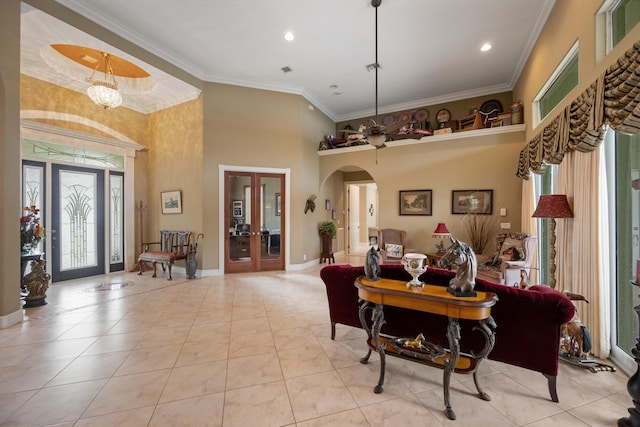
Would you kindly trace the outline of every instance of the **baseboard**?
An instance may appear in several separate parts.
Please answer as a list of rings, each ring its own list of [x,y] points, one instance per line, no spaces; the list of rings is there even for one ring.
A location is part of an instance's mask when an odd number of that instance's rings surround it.
[[[285,268],[288,271],[298,271],[307,269],[312,267],[318,265],[319,261],[319,257],[318,259],[308,261],[304,263],[300,264],[291,264]]]
[[[221,270],[217,269],[210,269],[208,270],[197,270],[196,275],[196,277],[211,277],[222,276]]]
[[[15,324],[21,323],[24,319],[24,311],[21,309],[4,316],[0,316],[0,329],[7,328]]]

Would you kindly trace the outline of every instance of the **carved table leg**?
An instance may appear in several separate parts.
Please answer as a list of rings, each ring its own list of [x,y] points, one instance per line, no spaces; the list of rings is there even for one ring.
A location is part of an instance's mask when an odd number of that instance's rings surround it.
[[[494,319],[490,316],[489,318],[479,321],[479,326],[476,326],[472,329],[480,331],[485,338],[485,345],[481,351],[476,355],[476,367],[473,373],[474,382],[480,398],[486,401],[490,401],[491,397],[480,388],[477,373],[480,363],[486,358],[493,348],[495,343],[495,333],[493,330],[496,326]]]
[[[363,328],[367,333],[369,338],[371,338],[371,330],[368,326],[366,319],[366,314],[367,310],[371,309],[371,303],[368,302],[359,298],[359,317],[361,324]],[[373,350],[369,347],[366,355],[360,359],[360,364],[367,364],[370,356]]]
[[[380,344],[380,332],[381,328],[385,322],[384,320],[383,305],[381,304],[376,304],[373,310],[372,319],[373,323],[372,328],[372,337],[373,339],[380,357],[380,374],[379,381],[376,387],[374,387],[374,393],[382,393],[385,373],[386,360],[385,359],[385,345]]]
[[[446,408],[444,414],[451,420],[455,420],[456,416],[450,405],[449,390],[451,374],[458,362],[460,354],[460,348],[459,344],[460,336],[460,326],[457,318],[449,317],[447,336],[450,350],[450,356],[444,367],[444,401]]]

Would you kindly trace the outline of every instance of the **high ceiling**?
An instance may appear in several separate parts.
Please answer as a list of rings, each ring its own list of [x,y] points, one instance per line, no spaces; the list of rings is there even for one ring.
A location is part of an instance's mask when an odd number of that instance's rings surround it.
[[[300,94],[336,121],[372,115],[375,105],[375,71],[367,71],[367,65],[375,62],[375,9],[369,0],[56,0],[56,1],[202,80]],[[383,113],[511,90],[553,5],[555,0],[383,0],[378,12],[379,110]],[[81,91],[86,87],[65,77],[44,62],[38,53],[43,46],[58,43],[76,44],[106,50],[132,62],[151,74],[158,84],[151,92],[125,96],[124,106],[148,112],[198,96],[196,89],[143,62],[37,10],[24,9],[22,27],[22,72]],[[480,47],[488,41],[494,48],[482,53]],[[288,30],[295,35],[294,41],[285,41],[284,36]],[[292,71],[284,73],[282,67],[289,67]]]

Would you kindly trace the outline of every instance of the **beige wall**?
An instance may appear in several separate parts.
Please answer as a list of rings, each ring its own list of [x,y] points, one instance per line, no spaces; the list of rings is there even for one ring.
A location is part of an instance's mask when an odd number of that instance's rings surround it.
[[[314,213],[303,214],[306,199],[312,194],[318,195],[318,200],[325,200],[319,192],[317,149],[323,134],[331,132],[335,123],[316,109],[309,109],[309,104],[301,96],[213,83],[207,83],[203,91],[203,160],[204,164],[202,194],[204,199],[203,206],[207,220],[204,224],[205,236],[203,254],[203,269],[220,269],[218,259],[219,225],[219,184],[218,170],[220,165],[256,168],[291,169],[291,193],[283,197],[283,214],[286,202],[290,204],[290,262],[294,264],[303,263],[305,253],[308,259],[319,254],[318,244],[307,237],[317,226],[320,205]]]
[[[350,152],[320,156],[320,166],[321,180],[340,174],[339,169],[346,166],[357,166],[369,173],[378,186],[379,202],[379,227],[384,228],[399,228],[407,231],[409,247],[422,252],[434,251],[437,241],[431,235],[438,222],[445,222],[451,232],[459,238],[465,238],[462,223],[463,215],[451,215],[451,191],[469,189],[492,189],[494,193],[493,217],[502,222],[510,222],[512,231],[520,231],[520,218],[521,182],[514,173],[525,132],[514,132],[431,142],[374,150]],[[399,190],[413,190],[432,189],[433,216],[399,216]],[[507,217],[498,217],[500,207],[507,209]],[[341,216],[342,224],[347,216]],[[492,252],[489,246],[485,251]]]
[[[596,57],[596,42],[601,37],[596,32],[596,14],[602,4],[603,0],[564,0],[557,1],[537,41],[513,90],[514,98],[522,99],[525,110],[525,121],[528,125],[526,139],[528,141],[539,132],[564,108],[568,105],[588,86],[640,38],[640,26],[636,26],[604,59],[598,61]],[[531,116],[532,108],[531,103],[576,40],[579,41],[579,84],[554,110],[540,125],[533,127]]]
[[[2,232],[2,238],[0,244],[0,328],[8,326],[21,320],[19,288],[20,281],[19,240],[18,220],[21,213],[20,189],[17,183],[20,178],[20,157],[19,142],[20,134],[19,121],[20,83],[20,0],[8,0],[2,2],[0,8],[0,80],[0,196],[2,200],[0,207],[0,225]]]

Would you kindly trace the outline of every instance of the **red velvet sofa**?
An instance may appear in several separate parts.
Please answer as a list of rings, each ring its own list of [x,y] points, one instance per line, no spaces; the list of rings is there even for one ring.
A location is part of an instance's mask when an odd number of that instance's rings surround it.
[[[476,278],[476,290],[494,292],[499,299],[492,311],[492,316],[497,325],[495,346],[487,358],[542,373],[547,378],[551,400],[558,402],[556,387],[560,333],[560,327],[572,318],[575,308],[571,301],[561,293],[544,285],[537,285],[525,290],[498,284]],[[364,274],[364,267],[345,264],[335,264],[323,267],[320,275],[326,286],[331,322],[331,338],[335,340],[335,327],[337,323],[362,328],[358,313],[358,293],[354,283],[356,278]],[[382,334],[401,337],[415,337],[421,332],[432,342],[448,348],[446,335],[447,317],[396,307],[384,307],[385,322],[381,330]],[[462,330],[461,351],[466,352],[479,351],[484,344],[484,339],[480,333],[472,329],[476,323],[460,320]],[[454,271],[430,267],[419,279],[430,285],[446,286],[455,275]],[[380,272],[383,278],[409,281],[411,277],[401,265],[383,265]]]

